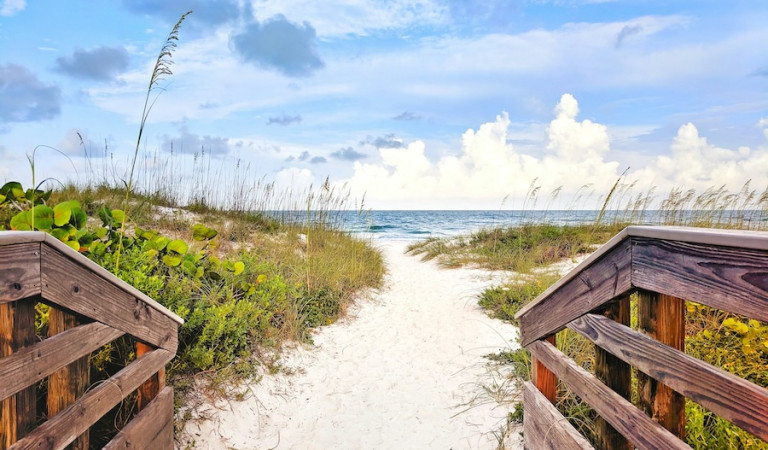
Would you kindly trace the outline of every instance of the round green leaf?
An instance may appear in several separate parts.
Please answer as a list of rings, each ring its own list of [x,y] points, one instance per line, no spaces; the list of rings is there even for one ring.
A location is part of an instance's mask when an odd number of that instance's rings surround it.
[[[32,230],[32,226],[31,217],[30,211],[26,210],[19,213],[12,217],[10,221],[10,226],[12,230],[27,231]]]
[[[54,213],[53,209],[45,205],[40,204],[34,207],[32,211],[34,222],[34,228],[45,231],[49,230],[53,227],[54,221]]]
[[[243,262],[242,261],[238,261],[234,263],[234,275],[238,275],[242,273],[245,269],[245,266]]]
[[[90,252],[97,256],[100,256],[105,254],[106,252],[106,248],[105,244],[99,241],[96,241],[91,244],[90,248]]]
[[[170,267],[174,267],[178,266],[181,262],[182,260],[180,256],[170,255],[164,255],[162,259],[164,264],[165,264]]]
[[[188,245],[182,240],[177,239],[169,242],[167,246],[167,250],[174,253],[179,254],[185,254],[188,250]]]
[[[71,241],[67,241],[64,243],[76,251],[80,251],[81,247],[79,243],[79,242],[72,240]]]
[[[68,223],[71,217],[72,213],[72,207],[74,202],[62,202],[57,205],[53,208],[54,214],[54,224],[59,227],[60,227]]]
[[[203,241],[213,239],[217,235],[217,231],[211,228],[205,226],[201,224],[196,224],[193,228],[193,239],[197,241]]]
[[[61,228],[56,228],[52,230],[51,230],[50,234],[52,235],[57,239],[61,241],[66,241],[69,236],[69,234],[68,230]]]
[[[115,209],[111,211],[111,215],[116,225],[120,225],[124,222],[125,218],[125,212],[119,209]]]

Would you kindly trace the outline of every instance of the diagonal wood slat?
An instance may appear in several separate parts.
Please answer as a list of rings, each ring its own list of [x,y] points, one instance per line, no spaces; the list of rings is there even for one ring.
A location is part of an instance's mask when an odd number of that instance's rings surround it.
[[[0,380],[4,380],[0,387],[0,401],[37,382],[65,366],[123,335],[122,332],[100,323],[95,322],[73,328],[18,351],[10,356],[0,359]]]
[[[159,370],[174,357],[173,353],[162,349],[158,349],[144,355],[107,380],[102,382],[88,392],[76,402],[66,408],[10,447],[14,450],[43,448],[53,450],[59,450],[64,448],[84,432],[100,418],[132,392],[136,390],[141,383]]]
[[[578,365],[552,345],[544,341],[536,341],[527,346],[531,353],[548,367],[552,371],[574,392],[589,404],[596,412],[633,443],[638,449],[690,449],[690,447],[638,409],[628,401],[602,383],[594,376]]]
[[[589,314],[570,323],[568,327],[631,365],[745,430],[763,439],[768,441],[768,390],[670,347],[602,316]]]

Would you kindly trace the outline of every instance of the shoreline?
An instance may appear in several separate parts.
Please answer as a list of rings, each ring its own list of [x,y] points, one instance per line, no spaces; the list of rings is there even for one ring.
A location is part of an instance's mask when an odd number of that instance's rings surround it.
[[[280,360],[282,371],[240,388],[247,393],[243,401],[223,401],[205,406],[211,420],[188,421],[182,436],[182,444],[193,444],[195,448],[219,449],[296,448],[376,448],[496,448],[499,440],[493,433],[506,423],[507,413],[514,405],[498,406],[487,391],[504,385],[504,375],[496,373],[484,355],[511,347],[517,335],[517,329],[509,324],[487,317],[477,304],[477,295],[486,287],[503,280],[504,274],[475,269],[441,269],[433,262],[423,262],[417,257],[403,254],[408,242],[376,240],[373,245],[382,250],[389,270],[384,289],[370,293],[351,307],[348,316],[334,324],[317,329],[313,336],[314,346],[296,344],[282,353]]]

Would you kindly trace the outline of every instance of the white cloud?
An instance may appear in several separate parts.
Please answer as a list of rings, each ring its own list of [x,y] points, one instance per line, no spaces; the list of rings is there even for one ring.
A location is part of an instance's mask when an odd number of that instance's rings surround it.
[[[743,146],[735,150],[718,147],[708,143],[706,138],[700,136],[696,127],[691,122],[681,126],[671,146],[671,154],[658,156],[646,167],[632,174],[635,178],[649,182],[664,191],[675,187],[690,188],[702,190],[723,185],[730,189],[737,189],[750,179],[754,186],[768,186],[768,148],[750,149]]]
[[[26,7],[26,0],[4,0],[0,5],[0,16],[9,17],[14,15],[19,12],[23,11]]]
[[[587,120],[578,121],[578,102],[569,94],[564,94],[555,110],[555,118],[550,122],[545,140],[538,144],[539,152],[524,153],[508,143],[510,122],[506,114],[498,115],[495,121],[483,124],[476,130],[468,130],[462,137],[461,153],[457,156],[444,156],[434,161],[425,156],[425,142],[416,141],[400,148],[380,148],[380,163],[354,163],[354,175],[346,182],[356,196],[365,194],[368,202],[375,208],[419,207],[482,208],[496,209],[508,194],[518,203],[506,207],[518,207],[532,185],[539,186],[543,197],[561,187],[562,207],[594,208],[600,204],[569,203],[588,187],[587,192],[595,192],[594,202],[609,192],[625,167],[619,162],[606,159],[611,147],[607,126]],[[626,182],[638,181],[638,187],[657,186],[657,192],[665,192],[674,187],[693,188],[700,191],[723,185],[730,189],[738,189],[751,178],[753,186],[768,186],[768,148],[752,149],[744,147],[734,150],[713,146],[698,134],[696,127],[691,123],[681,126],[668,154],[656,157],[646,166],[627,175]]]

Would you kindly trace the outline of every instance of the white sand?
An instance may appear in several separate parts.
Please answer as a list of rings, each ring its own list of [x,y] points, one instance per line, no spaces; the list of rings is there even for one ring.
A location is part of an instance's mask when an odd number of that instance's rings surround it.
[[[405,243],[390,242],[381,244],[389,269],[385,289],[361,300],[347,319],[321,329],[314,335],[315,347],[303,347],[286,352],[282,359],[285,366],[293,369],[293,374],[266,375],[261,382],[251,385],[244,401],[223,402],[207,411],[213,420],[189,422],[185,430],[185,439],[194,439],[193,448],[229,449],[494,449],[498,444],[493,432],[504,425],[509,405],[499,406],[484,393],[483,386],[494,383],[484,355],[511,346],[518,332],[513,326],[487,317],[477,306],[477,293],[500,280],[487,272],[467,269],[441,270],[433,263],[403,254]],[[522,448],[518,442],[512,442],[511,446]]]

